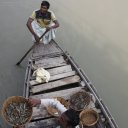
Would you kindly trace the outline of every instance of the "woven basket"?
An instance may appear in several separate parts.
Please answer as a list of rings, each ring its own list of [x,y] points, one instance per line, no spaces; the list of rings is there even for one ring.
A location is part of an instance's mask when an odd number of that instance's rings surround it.
[[[13,126],[21,126],[30,121],[32,116],[32,107],[30,103],[29,104],[28,100],[23,97],[19,96],[14,96],[10,97],[3,103],[2,112],[3,117],[7,123]]]
[[[59,113],[58,110],[50,106],[48,107],[47,108],[48,113],[52,115],[52,116],[59,117]],[[68,108],[69,104],[64,98],[60,97],[55,97],[55,99],[56,99],[67,108]]]
[[[88,106],[91,100],[91,97],[89,93],[85,91],[82,91],[78,92],[74,94],[71,96],[69,101],[70,107],[71,108],[77,111],[81,111]]]
[[[99,116],[97,112],[95,110],[91,109],[87,109],[83,110],[80,114],[80,124],[84,126],[94,126],[97,122],[99,120]]]

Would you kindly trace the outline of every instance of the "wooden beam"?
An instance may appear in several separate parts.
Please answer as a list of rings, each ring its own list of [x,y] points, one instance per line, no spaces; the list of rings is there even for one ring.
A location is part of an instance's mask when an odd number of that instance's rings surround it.
[[[53,69],[47,69],[47,70],[50,74],[50,76],[56,75],[68,72],[72,71],[71,65],[64,65],[64,66],[52,68]],[[34,80],[35,78],[35,76],[33,76],[32,75],[31,80]]]
[[[72,71],[71,65],[65,65],[67,66],[63,66],[55,68],[50,69],[46,70],[50,73],[50,77],[51,76],[64,73]]]
[[[42,67],[46,69],[47,68],[58,67],[66,64],[66,62],[63,57],[64,56],[60,56],[58,57],[50,58],[46,58],[36,61],[35,60],[35,65]]]
[[[72,72],[67,72],[62,74],[51,76],[49,81],[57,80],[60,79],[71,76],[75,75],[77,73],[74,71],[70,71]],[[45,82],[39,83],[35,81],[37,80],[31,80],[30,82],[30,86],[34,86],[35,85],[44,83]]]
[[[41,43],[36,46],[33,50],[33,55],[32,53],[33,58],[35,58],[41,56],[46,56],[52,54],[50,55],[57,53],[61,54],[62,52],[62,50],[57,46],[58,45],[53,42],[55,41],[51,41],[49,44],[45,44],[45,45]]]
[[[68,89],[56,91],[55,92],[43,93],[45,94],[33,95],[29,97],[34,98],[40,99],[43,98],[49,98],[58,97],[62,97],[68,99],[69,99],[72,94],[77,92],[83,90],[83,87],[76,87],[74,88]]]
[[[47,90],[52,89],[66,85],[67,85],[79,82],[80,81],[80,77],[76,75],[74,76],[68,77],[63,79],[52,82],[46,83],[47,84],[42,84],[37,86],[33,86],[31,90],[31,91],[33,94],[36,93]]]
[[[58,128],[56,127],[61,125],[57,119],[58,118],[49,118],[51,119],[47,119],[38,121],[31,122],[27,124],[26,124],[25,128]],[[61,128],[63,127],[58,127]]]

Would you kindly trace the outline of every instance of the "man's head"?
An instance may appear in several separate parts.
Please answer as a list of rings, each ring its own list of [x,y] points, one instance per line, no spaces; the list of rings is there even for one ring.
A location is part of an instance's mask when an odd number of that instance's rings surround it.
[[[41,11],[43,12],[47,12],[48,8],[49,10],[50,4],[50,3],[46,1],[42,1],[41,6]]]
[[[73,128],[77,125],[79,124],[79,113],[81,112],[77,111],[73,110],[74,109],[70,109],[66,111],[61,115],[61,122],[65,128],[69,128],[67,127],[72,128]]]

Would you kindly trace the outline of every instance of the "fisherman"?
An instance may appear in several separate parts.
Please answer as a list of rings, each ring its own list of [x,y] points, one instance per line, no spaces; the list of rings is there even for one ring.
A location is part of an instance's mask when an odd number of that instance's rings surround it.
[[[62,99],[58,97],[59,98],[42,99],[37,99],[29,98],[28,101],[31,105],[33,107],[35,107],[41,105],[47,108],[47,109],[49,113],[49,107],[52,108],[56,109],[58,113],[57,112],[58,116],[58,119],[61,125],[65,128],[76,128],[77,126],[79,127],[80,118],[79,117],[81,116],[79,116],[81,112],[85,108],[95,108],[95,100],[96,102],[94,95],[88,92],[84,91],[79,91],[70,96],[69,102],[68,104],[68,108],[64,106],[67,106],[67,104],[65,104],[65,99],[64,101],[62,97]],[[14,126],[14,128],[24,128],[24,124],[23,126]]]
[[[46,108],[50,106],[51,106],[57,109],[58,111],[61,115],[58,119],[59,119],[59,121],[63,127],[64,128],[75,128],[75,125],[76,127],[79,123],[79,117],[80,111],[76,111],[70,108],[68,109],[63,105],[56,99],[34,99],[30,98],[29,101],[32,105],[34,107],[39,106],[37,105],[42,105],[46,107]],[[15,126],[12,128],[24,128],[24,126]]]
[[[49,106],[51,106],[57,109],[61,115],[60,114],[59,120],[63,127],[66,128],[73,128],[79,124],[79,115],[80,111],[77,111],[70,108],[68,109],[63,105],[56,99],[29,99],[29,100],[33,107],[38,105],[42,105],[46,107],[47,108]]]
[[[94,96],[90,93],[84,92],[77,92],[71,96],[69,101],[70,103],[69,102],[69,107],[68,109],[56,99],[55,98],[51,99],[31,99],[30,97],[29,101],[32,105],[33,106],[42,105],[46,107],[46,108],[50,106],[56,109],[57,109],[58,113],[60,113],[59,116],[60,114],[59,120],[63,127],[66,128],[75,128],[78,124],[79,126],[79,119],[80,121],[79,116],[80,113],[83,109],[85,107],[89,107],[94,108],[95,106],[95,100]],[[84,107],[83,106],[84,104]]]
[[[33,12],[29,18],[27,22],[27,26],[29,30],[32,34],[33,35],[32,39],[33,37],[33,42],[37,41],[35,42],[39,43],[41,41],[45,44],[50,43],[48,42],[52,41],[50,40],[55,38],[55,28],[59,27],[59,23],[56,18],[55,14],[51,11],[49,10],[50,4],[48,1],[42,1],[40,8],[40,9],[33,11]],[[46,30],[48,32],[43,36],[41,40],[40,41],[40,37],[43,35],[43,32],[44,34]]]

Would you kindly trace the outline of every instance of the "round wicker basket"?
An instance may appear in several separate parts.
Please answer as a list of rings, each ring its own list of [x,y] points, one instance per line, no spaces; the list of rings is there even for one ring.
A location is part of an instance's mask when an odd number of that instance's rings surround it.
[[[21,126],[30,121],[32,116],[32,107],[30,103],[29,104],[28,100],[23,97],[19,96],[12,96],[5,100],[4,104],[3,102],[2,113],[3,117],[7,123],[13,126]]]
[[[58,110],[50,106],[48,107],[47,108],[48,113],[52,115],[52,116],[59,117],[59,113]],[[55,99],[56,99],[67,108],[68,108],[69,104],[64,98],[60,97],[55,97]]]
[[[74,94],[70,97],[69,103],[70,105],[69,104],[70,108],[71,108],[77,111],[81,111],[88,106],[91,100],[91,97],[89,93],[85,91],[82,91],[78,92]]]
[[[99,120],[99,116],[97,112],[94,110],[90,108],[91,109],[86,109],[81,112],[80,115],[80,124],[84,126],[94,126],[97,122]]]

